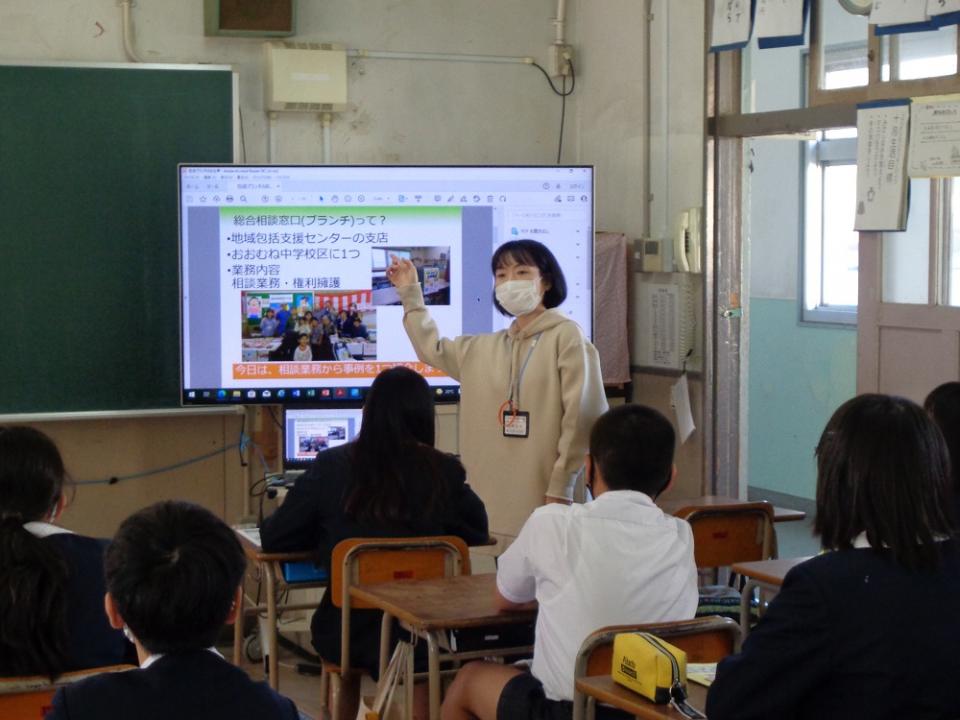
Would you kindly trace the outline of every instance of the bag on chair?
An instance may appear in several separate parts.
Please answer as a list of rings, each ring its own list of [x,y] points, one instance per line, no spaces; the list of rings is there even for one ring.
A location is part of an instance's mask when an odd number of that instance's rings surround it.
[[[408,657],[413,651],[412,645],[406,642],[399,642],[396,647],[384,673],[380,677],[375,695],[371,698],[361,697],[356,720],[391,720],[396,717],[403,717],[402,708],[394,706],[394,695],[406,672]]]

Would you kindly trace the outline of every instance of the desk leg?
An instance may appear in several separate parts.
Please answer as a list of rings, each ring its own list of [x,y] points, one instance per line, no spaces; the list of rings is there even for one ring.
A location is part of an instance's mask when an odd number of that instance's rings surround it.
[[[748,577],[741,592],[740,611],[740,624],[741,632],[739,641],[741,645],[750,631],[750,614],[751,602],[754,591],[758,586],[758,582]]]
[[[261,638],[265,643],[265,647],[268,654],[268,677],[269,686],[274,690],[278,690],[279,684],[278,669],[277,646],[277,603],[274,570],[272,562],[263,563],[263,573],[266,583],[267,620],[266,624],[267,638]]]
[[[245,616],[245,603],[244,584],[242,579],[238,589],[235,601],[236,616],[234,622],[233,665],[238,666],[241,664],[243,639],[243,632]]]
[[[428,647],[428,672],[429,694],[429,714],[430,720],[440,720],[441,689],[440,684],[441,682],[439,660],[439,643],[435,632],[426,632]]]

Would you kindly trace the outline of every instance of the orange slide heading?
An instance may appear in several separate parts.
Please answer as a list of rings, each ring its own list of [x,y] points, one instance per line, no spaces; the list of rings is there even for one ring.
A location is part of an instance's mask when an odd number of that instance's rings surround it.
[[[285,379],[372,379],[382,371],[397,366],[407,367],[426,377],[443,377],[444,373],[426,364],[418,362],[377,362],[346,361],[342,362],[253,362],[233,364],[233,380]]]

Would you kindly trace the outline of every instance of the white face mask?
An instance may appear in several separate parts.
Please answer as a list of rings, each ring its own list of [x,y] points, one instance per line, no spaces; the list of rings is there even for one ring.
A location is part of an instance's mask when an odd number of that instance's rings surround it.
[[[512,280],[503,282],[495,288],[496,299],[505,310],[514,317],[525,315],[536,309],[542,300],[539,280]]]

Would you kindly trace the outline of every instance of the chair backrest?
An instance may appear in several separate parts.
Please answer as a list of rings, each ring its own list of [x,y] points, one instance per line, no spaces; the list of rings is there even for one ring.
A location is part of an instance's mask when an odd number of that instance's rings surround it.
[[[53,683],[47,676],[33,676],[0,678],[0,717],[4,720],[42,720],[51,707],[53,696],[58,688],[102,673],[127,671],[136,667],[129,665],[115,665],[70,672],[60,675]]]
[[[349,671],[350,645],[350,613],[352,609],[372,608],[369,603],[351,598],[349,591],[354,584],[372,585],[404,579],[425,580],[470,573],[469,551],[465,542],[456,536],[429,536],[401,538],[352,538],[340,542],[332,549],[330,591],[333,605],[342,609],[341,622],[341,672]],[[386,640],[382,630],[381,645]]]
[[[736,563],[763,560],[775,558],[777,553],[774,525],[774,512],[772,504],[765,501],[722,506],[685,508],[675,514],[689,521],[693,531],[695,563],[698,569],[724,567]]]
[[[617,634],[627,632],[647,632],[664,639],[686,652],[688,662],[699,663],[714,663],[733,653],[740,635],[740,629],[737,623],[730,619],[717,616],[709,616],[683,621],[605,627],[590,634],[582,644],[577,656],[575,666],[575,677],[606,675],[611,673],[613,640]]]
[[[453,536],[431,536],[425,537],[391,538],[355,538],[342,541],[336,545],[332,552],[330,589],[332,602],[336,607],[357,609],[368,608],[367,604],[349,598],[349,586],[358,584],[370,585],[404,579],[425,580],[470,573],[470,562],[468,546],[461,538]]]

